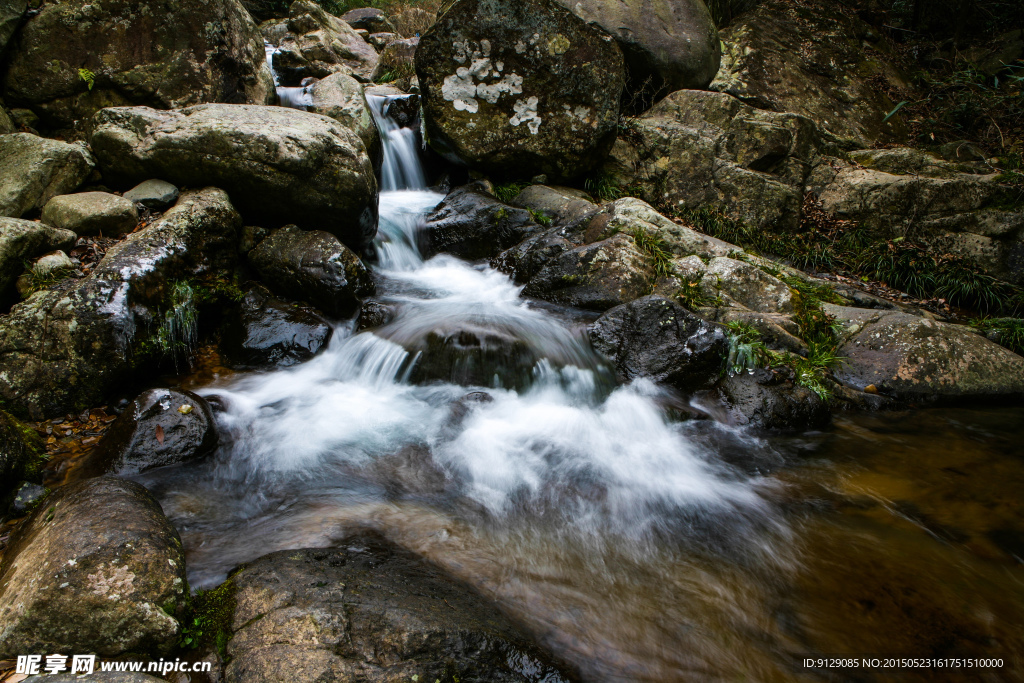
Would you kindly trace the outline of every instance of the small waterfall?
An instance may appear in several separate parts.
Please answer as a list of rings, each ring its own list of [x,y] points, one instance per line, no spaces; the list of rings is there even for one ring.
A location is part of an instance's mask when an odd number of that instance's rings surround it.
[[[421,190],[426,188],[426,182],[418,152],[418,135],[414,129],[402,127],[388,115],[388,108],[397,97],[387,97],[368,95],[367,100],[381,136],[384,149],[381,178],[381,192],[403,190]]]
[[[278,51],[277,47],[265,41],[265,54],[267,63],[272,75],[281,106],[305,111],[313,105],[309,86],[289,87],[281,86],[279,77],[273,65],[273,56]]]

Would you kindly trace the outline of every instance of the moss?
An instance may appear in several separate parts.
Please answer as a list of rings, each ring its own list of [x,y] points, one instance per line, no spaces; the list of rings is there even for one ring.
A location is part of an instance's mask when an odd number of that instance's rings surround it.
[[[205,591],[201,590],[192,596],[188,605],[186,617],[182,621],[182,630],[179,646],[188,649],[207,648],[216,650],[223,659],[227,660],[226,647],[232,636],[232,626],[236,602],[236,587],[233,580],[229,579],[216,588]]]
[[[539,224],[546,227],[551,225],[553,221],[551,217],[539,211],[538,211],[529,208],[529,212],[534,221]]]
[[[510,204],[520,192],[531,184],[524,181],[511,181],[494,186],[494,196],[500,201],[505,204]]]

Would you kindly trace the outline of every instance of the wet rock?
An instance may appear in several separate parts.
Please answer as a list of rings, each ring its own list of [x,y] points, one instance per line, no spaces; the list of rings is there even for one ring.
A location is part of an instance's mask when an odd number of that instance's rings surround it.
[[[309,88],[310,100],[308,111],[330,117],[359,137],[375,163],[379,163],[381,152],[380,136],[365,98],[363,85],[349,75],[342,73],[335,73],[319,80]]]
[[[340,18],[347,23],[354,29],[363,29],[367,31],[371,34],[377,33],[388,32],[395,33],[395,27],[380,9],[367,7],[352,10],[343,14]]]
[[[785,283],[754,265],[745,261],[722,257],[712,259],[708,264],[701,281],[702,287],[715,298],[723,295],[733,302],[754,311],[773,313],[790,313],[794,312],[792,291]]]
[[[596,23],[616,39],[624,54],[628,75],[627,89],[649,105],[656,98],[681,89],[706,89],[719,70],[721,53],[716,25],[703,0],[626,0],[619,2],[607,2],[603,0],[557,0],[560,4],[589,23]]]
[[[647,296],[609,310],[588,328],[593,347],[614,362],[621,382],[644,377],[687,392],[707,387],[719,377],[729,346],[722,328],[705,321],[670,300],[657,296]]]
[[[447,159],[500,177],[529,178],[542,173],[556,180],[578,176],[597,166],[614,140],[625,74],[620,49],[608,35],[587,24],[551,0],[461,0],[440,16],[437,23],[422,37],[416,56],[416,68],[423,94],[426,135],[432,147]]]
[[[350,74],[363,81],[368,81],[377,61],[377,53],[349,24],[329,14],[311,0],[295,0],[289,10],[288,29],[291,34],[280,43],[274,57],[274,68],[282,86],[298,86],[307,77],[322,78],[339,71]]]
[[[410,380],[417,384],[438,380],[463,386],[493,386],[497,381],[502,387],[523,388],[531,384],[533,367],[541,359],[527,341],[508,330],[462,323],[457,325],[440,326],[410,343],[403,344],[409,352],[418,359],[410,374]]]
[[[150,179],[140,183],[123,194],[123,198],[152,210],[163,210],[173,205],[179,197],[179,189],[172,184],[158,179]]]
[[[789,378],[783,378],[767,369],[759,369],[753,374],[744,373],[722,379],[710,395],[710,400],[723,407],[725,414],[721,416],[727,424],[767,430],[800,431],[825,427],[831,421],[831,411],[829,405],[810,389],[796,384]],[[711,414],[717,414],[717,410],[709,408]]]
[[[949,401],[988,397],[1010,397],[1024,395],[1024,358],[992,342],[970,329],[900,312],[857,309],[826,305],[825,310],[845,325],[844,341],[837,353],[845,360],[834,373],[838,381],[860,391],[873,384],[881,394],[901,399]]]
[[[502,682],[533,680],[563,681],[571,679],[517,627],[474,590],[413,555],[375,535],[348,538],[338,550],[302,550],[273,553],[242,567],[231,579],[237,594],[225,679],[229,683],[293,677],[300,680],[350,680],[381,681],[435,679]]]
[[[187,599],[183,550],[177,532],[164,516],[158,504],[141,485],[121,479],[104,477],[65,486],[46,498],[12,535],[0,568],[0,656],[11,658],[18,654],[37,652],[96,653],[105,658],[129,653],[164,655],[176,647]]]
[[[88,0],[72,0],[58,4],[47,4],[25,24],[16,37],[4,83],[4,98],[32,108],[55,127],[69,126],[105,107],[137,104],[169,109],[209,102],[269,104],[274,100],[274,88],[260,35],[253,20],[237,0],[151,0],[142,4],[132,0],[108,0],[100,5]],[[87,69],[93,80],[91,89],[80,69]]]
[[[56,249],[72,249],[77,236],[71,231],[51,227],[38,222],[0,217],[0,301],[10,295],[10,289],[23,270],[26,261],[31,261],[41,255]]]
[[[785,0],[763,0],[756,8],[742,15],[720,33],[723,49],[721,68],[710,88],[731,95],[760,109],[799,114],[812,119],[829,137],[845,148],[870,147],[876,143],[898,141],[906,136],[906,128],[898,115],[883,123],[883,119],[896,105],[885,92],[899,89],[910,92],[909,81],[896,66],[887,44],[873,35],[868,26],[831,3],[815,1],[803,6],[794,5]]]
[[[259,285],[252,285],[240,303],[237,313],[232,316],[224,333],[221,347],[235,366],[246,367],[288,366],[309,360],[327,346],[332,335],[332,329],[328,322],[312,309],[281,300],[275,297],[265,288]]]
[[[129,199],[104,192],[84,192],[54,197],[44,206],[41,219],[45,223],[74,232],[79,235],[102,235],[108,237],[120,236],[132,232],[139,222],[138,213],[133,202]]]
[[[408,94],[390,85],[378,85],[366,90],[367,95],[381,96],[387,98],[382,110],[384,114],[395,121],[399,126],[418,129],[420,120],[420,99],[418,95]]]
[[[795,230],[799,224],[805,182],[816,157],[820,139],[813,121],[797,114],[760,111],[722,93],[685,90],[672,93],[645,114],[632,120],[629,133],[618,140],[606,169],[621,187],[636,187],[640,198],[689,210],[713,206],[731,218],[755,229]]]
[[[383,303],[374,301],[366,301],[361,307],[357,322],[357,330],[362,331],[381,327],[392,321],[395,315],[395,311],[393,307]]]
[[[177,112],[165,112],[141,107],[104,109],[93,119],[92,145],[106,178],[126,183],[157,176],[182,185],[211,184],[225,189],[237,205],[260,225],[293,223],[330,231],[356,250],[369,243],[376,231],[376,180],[368,152],[358,136],[328,117],[286,108],[214,104],[193,107]]]
[[[423,231],[425,242],[423,249],[427,254],[447,253],[469,260],[489,258],[535,234],[542,230],[527,210],[515,208],[502,203],[490,193],[491,187],[487,183],[477,182],[454,189],[426,218],[426,224]]]
[[[368,271],[357,255],[328,233],[321,231],[304,231],[294,226],[288,226],[273,232],[249,254],[249,261],[270,287],[293,298],[306,301],[329,315],[344,317],[352,314],[358,306],[361,298],[373,294],[374,286]]]
[[[388,44],[380,53],[378,62],[371,76],[371,80],[375,82],[388,82],[410,77],[414,74],[414,63],[416,51],[419,43],[419,38],[397,39]]]
[[[46,488],[38,484],[28,482],[24,482],[16,489],[10,508],[11,514],[15,516],[21,516],[26,514],[39,504],[48,492]]]
[[[30,477],[34,478],[45,454],[45,449],[41,439],[34,430],[6,412],[0,409],[0,504],[5,503],[19,481]]]
[[[89,175],[95,164],[93,157],[88,148],[80,143],[66,143],[26,133],[15,133],[0,136],[0,215],[18,218],[30,211],[41,209],[52,197],[74,191]]]
[[[217,434],[212,410],[206,401],[192,392],[169,389],[150,389],[135,398],[118,417],[96,447],[88,454],[76,474],[82,478],[111,474],[130,476],[153,468],[190,462],[211,453],[217,444]]]
[[[5,47],[19,25],[26,11],[28,4],[25,0],[0,0],[0,54],[3,54]]]
[[[552,187],[544,185],[531,185],[520,192],[512,202],[512,205],[541,215],[549,219],[555,225],[564,225],[599,209],[584,192],[570,188]]]
[[[155,319],[169,308],[172,281],[215,275],[236,264],[238,233],[242,221],[223,191],[210,188],[184,193],[176,205],[156,221],[110,248],[87,278],[66,280],[14,306],[8,315],[0,316],[0,364],[7,370],[0,374],[0,396],[14,411],[41,419],[102,404],[109,390],[139,379],[138,366],[151,359],[153,339],[162,326]]]

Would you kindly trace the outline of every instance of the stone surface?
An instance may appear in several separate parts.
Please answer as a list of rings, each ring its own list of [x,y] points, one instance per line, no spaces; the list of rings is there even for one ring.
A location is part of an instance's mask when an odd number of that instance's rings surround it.
[[[14,491],[15,487],[24,479],[37,476],[37,471],[45,455],[45,448],[41,439],[34,430],[3,410],[0,410],[0,509]]]
[[[385,48],[391,43],[401,38],[397,33],[385,32],[380,33],[372,33],[367,37],[367,41],[379,52]]]
[[[371,76],[371,80],[375,82],[389,82],[411,77],[414,73],[415,54],[419,43],[419,37],[392,40],[380,53],[378,62]]]
[[[422,232],[424,243],[421,247],[424,254],[448,253],[469,260],[489,258],[535,234],[542,230],[528,211],[503,204],[490,193],[491,187],[487,183],[476,182],[454,189],[426,218],[426,224]]]
[[[25,133],[0,134],[0,216],[19,218],[28,212],[42,208],[54,196],[74,191],[89,175],[95,164],[92,154],[85,145],[78,143],[70,144]]]
[[[883,123],[883,118],[897,105],[886,92],[910,91],[909,80],[901,72],[886,43],[850,12],[844,12],[841,5],[824,0],[795,3],[788,0],[762,0],[753,10],[742,15],[720,32],[723,49],[721,69],[710,87],[714,90],[730,94],[758,108],[800,114],[810,118],[834,141],[845,148],[869,147],[876,143],[897,141],[906,137],[907,132],[900,116]]]
[[[116,237],[132,232],[139,222],[138,213],[132,201],[123,197],[103,192],[85,192],[54,197],[44,206],[41,218],[42,222],[61,228],[73,231],[78,235],[102,235],[106,237]]]
[[[710,394],[710,402],[724,412],[709,407],[711,414],[718,414],[727,424],[766,430],[797,431],[822,428],[828,425],[831,419],[831,412],[827,403],[811,390],[775,375],[771,370],[759,369],[753,374],[744,373],[723,379]]]
[[[586,24],[552,0],[458,0],[422,38],[416,55],[416,68],[422,90],[426,135],[432,147],[448,159],[498,176],[529,178],[542,173],[554,179],[575,177],[592,169],[602,160],[614,139],[619,111],[619,101],[625,78],[621,52],[610,36]]]
[[[296,299],[306,301],[329,315],[343,317],[352,314],[358,306],[362,297],[372,294],[375,289],[368,271],[357,255],[328,233],[321,231],[304,231],[294,226],[288,226],[273,232],[249,254],[249,261],[264,281],[273,289]]]
[[[206,401],[192,392],[169,389],[150,389],[135,398],[117,418],[94,449],[86,456],[79,469],[74,472],[78,477],[90,477],[111,474],[130,476],[153,468],[180,464],[198,459],[212,452],[218,441],[213,412]]]
[[[14,494],[9,510],[12,515],[17,516],[21,516],[26,514],[32,510],[48,493],[46,488],[38,484],[27,482],[23,482],[17,489]]]
[[[623,0],[615,3],[602,0],[558,0],[559,3],[589,23],[595,23],[614,37],[622,49],[626,63],[629,81],[627,88],[649,104],[656,98],[680,89],[706,89],[719,70],[721,53],[715,22],[703,0]]]
[[[289,9],[288,29],[290,33],[278,46],[273,58],[274,69],[282,86],[298,86],[307,77],[321,78],[340,71],[354,76],[363,81],[368,81],[377,61],[377,53],[352,27],[340,19],[329,14],[312,0],[295,0]]]
[[[332,336],[332,329],[328,322],[311,309],[278,299],[262,286],[255,284],[249,288],[236,313],[229,319],[228,326],[223,335],[221,347],[234,365],[244,367],[288,366],[309,360],[327,346]]]
[[[570,188],[552,187],[544,185],[531,185],[520,192],[511,203],[514,206],[538,213],[549,219],[556,225],[564,225],[598,209],[586,194]]]
[[[339,72],[320,79],[309,88],[310,101],[308,111],[330,117],[359,137],[375,163],[379,162],[381,151],[381,143],[380,136],[364,94],[364,86],[351,76]]]
[[[142,107],[105,109],[94,117],[91,143],[106,177],[125,184],[156,176],[181,185],[211,184],[225,189],[242,212],[264,227],[292,223],[332,232],[356,250],[371,242],[376,230],[376,180],[367,150],[356,134],[325,116],[285,108],[213,104],[188,108],[178,112],[166,112]]]
[[[177,187],[165,181],[157,179],[149,179],[140,183],[123,194],[124,198],[141,205],[152,210],[163,210],[173,205],[177,200],[180,193]]]
[[[38,256],[57,249],[71,249],[77,237],[73,232],[56,228],[37,222],[18,219],[0,217],[0,300],[10,295],[10,289],[23,270],[25,262],[35,260]]]
[[[609,310],[589,327],[590,340],[595,349],[613,361],[621,382],[644,378],[686,391],[692,391],[710,386],[719,376],[729,347],[723,329],[703,320],[672,301],[658,296],[647,296]]]
[[[39,13],[28,21],[15,38],[4,84],[4,98],[13,105],[30,106],[53,126],[68,126],[104,107],[136,104],[165,108],[177,108],[207,102],[272,103],[274,88],[259,33],[252,19],[237,0],[106,0],[101,4],[84,0],[45,4]],[[94,82],[91,89],[79,69],[91,71]]]
[[[273,553],[242,567],[232,578],[236,600],[225,680],[229,683],[278,680],[329,681],[358,680],[367,682],[457,680],[466,682],[565,681],[574,677],[560,672],[556,663],[475,590],[456,581],[438,569],[375,535],[348,538],[338,550],[302,550]]]
[[[367,30],[370,34],[386,32],[395,32],[395,27],[381,9],[366,7],[351,10],[339,17],[354,29],[362,29]]]
[[[792,293],[788,285],[754,265],[745,261],[722,257],[717,257],[709,262],[702,278],[701,286],[711,298],[723,297],[753,311],[775,313],[792,313],[794,309]]]
[[[48,290],[38,292],[0,318],[0,384],[0,396],[12,411],[41,419],[102,404],[109,391],[139,379],[137,364],[144,363],[153,351],[147,349],[161,328],[156,315],[168,308],[172,281],[221,274],[236,262],[238,234],[242,221],[223,191],[209,188],[183,194],[178,203],[158,220],[110,248],[88,278],[64,280]]]
[[[844,341],[837,353],[846,360],[833,372],[838,381],[859,391],[873,384],[881,394],[900,399],[953,401],[990,397],[1015,397],[1024,395],[1024,358],[992,342],[969,328],[940,322],[895,311],[865,310],[826,305],[825,310],[845,325]]]
[[[21,22],[29,3],[25,0],[0,0],[0,55],[2,55],[8,42]]]
[[[177,645],[180,630],[178,618],[183,618],[187,599],[184,554],[178,534],[163,514],[159,505],[141,485],[117,478],[101,477],[66,486],[47,497],[12,535],[0,569],[0,656],[8,658],[28,652],[92,652],[107,658],[127,653],[166,655]]]

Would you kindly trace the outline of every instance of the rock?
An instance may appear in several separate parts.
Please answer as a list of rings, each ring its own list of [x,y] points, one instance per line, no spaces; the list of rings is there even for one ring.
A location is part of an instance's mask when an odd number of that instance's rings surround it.
[[[845,360],[834,372],[837,381],[860,392],[873,384],[879,393],[899,399],[952,401],[992,397],[1015,397],[1024,395],[1024,358],[992,342],[968,328],[895,311],[864,310],[827,305],[823,309],[845,324],[844,342],[837,352]]]
[[[260,23],[261,30],[265,24],[272,22],[278,21],[288,16],[289,4],[288,0],[241,0],[242,4],[256,22]]]
[[[393,320],[396,312],[394,307],[377,301],[365,301],[361,307],[357,322],[357,330],[360,331],[377,328],[385,325]]]
[[[178,534],[162,512],[159,505],[141,485],[121,479],[103,477],[65,486],[46,498],[12,535],[0,569],[0,656],[11,658],[18,654],[37,652],[95,653],[104,658],[127,654],[167,655],[176,647],[187,600],[184,555]]]
[[[59,273],[75,268],[74,263],[64,251],[55,251],[40,257],[32,264],[31,271],[34,276],[41,278],[52,277],[61,274]]]
[[[310,0],[294,0],[289,11],[288,28],[291,34],[280,43],[273,59],[274,69],[282,86],[298,86],[307,77],[322,78],[339,71],[347,73],[367,82],[377,62],[377,52],[344,21],[327,13],[318,5]]]
[[[705,260],[731,255],[743,251],[740,247],[704,234],[668,219],[642,200],[629,196],[604,205],[598,213],[585,216],[579,225],[569,227],[586,235],[596,236],[589,239],[600,239],[619,232],[630,234],[642,231],[661,243],[670,254],[683,257],[696,255]]]
[[[100,5],[88,0],[70,0],[56,4],[47,4],[17,33],[4,83],[4,96],[8,101],[33,108],[53,127],[69,126],[107,106],[146,105],[162,109],[177,108],[208,102],[268,104],[274,101],[274,85],[265,57],[262,39],[251,17],[237,0],[148,0],[142,4],[134,0],[107,0]]]
[[[371,33],[367,38],[367,42],[371,44],[378,52],[378,53],[384,49],[393,42],[401,38],[400,34],[387,32],[380,33]]]
[[[515,625],[475,590],[456,581],[432,565],[372,534],[346,540],[341,549],[284,551],[268,555],[242,567],[231,579],[236,597],[231,639],[226,647],[231,660],[225,671],[226,682],[285,680],[359,680],[372,682],[445,679],[449,680],[507,682],[529,680],[563,681],[573,679],[572,673],[565,673]]]
[[[625,78],[621,52],[609,36],[579,19],[552,0],[458,0],[421,39],[416,56],[416,68],[423,97],[426,136],[431,146],[447,159],[499,177],[528,178],[544,173],[554,180],[579,176],[600,164],[614,140],[618,120],[619,102]]]
[[[363,85],[349,75],[342,73],[336,73],[319,80],[309,88],[310,100],[308,111],[330,117],[359,137],[376,165],[379,161],[381,153],[381,139],[365,97]]]
[[[606,169],[621,187],[637,188],[642,199],[684,209],[713,207],[732,219],[758,230],[793,231],[798,228],[805,183],[820,143],[815,123],[803,116],[757,110],[726,94],[686,90],[670,94],[645,114],[632,120],[628,132],[616,144]]]
[[[173,205],[179,197],[179,191],[177,187],[165,181],[157,179],[150,179],[140,183],[123,194],[123,198],[152,210],[163,210]]]
[[[78,143],[71,144],[49,139],[26,133],[14,133],[0,136],[0,216],[18,218],[30,211],[41,209],[52,197],[74,191],[90,174],[95,164],[94,159],[85,145]]]
[[[422,233],[425,243],[421,246],[425,254],[447,253],[469,260],[489,258],[535,234],[542,230],[527,210],[510,207],[502,203],[491,194],[489,184],[475,182],[455,189],[428,215]]]
[[[723,49],[721,68],[710,88],[733,96],[760,109],[799,114],[810,118],[833,140],[844,148],[871,147],[877,143],[898,141],[906,137],[907,130],[898,115],[883,123],[885,116],[897,106],[887,93],[900,90],[910,92],[909,78],[903,75],[885,41],[879,40],[865,45],[871,34],[866,24],[828,1],[814,0],[798,5],[785,0],[763,0],[752,10],[740,16],[720,33]]]
[[[0,510],[20,480],[27,478],[36,478],[41,463],[45,457],[45,448],[40,437],[34,430],[3,410],[0,410]]]
[[[25,220],[0,217],[0,301],[10,295],[10,289],[23,270],[25,262],[34,260],[39,256],[57,249],[71,249],[74,245],[77,236],[71,231],[51,227],[44,224]]]
[[[98,683],[161,683],[164,679],[154,677],[146,674],[134,672],[104,672],[98,670],[89,675],[89,679]],[[48,683],[79,683],[82,679],[81,675],[59,674],[57,675],[48,675],[46,679]]]
[[[395,32],[395,27],[380,9],[367,7],[352,10],[343,14],[340,18],[347,23],[354,29],[362,29],[367,30],[370,34],[386,32]]]
[[[414,338],[398,340],[416,361],[409,375],[410,381],[414,383],[441,381],[462,386],[494,386],[497,377],[503,387],[522,390],[531,385],[535,379],[533,371],[541,357],[523,336],[515,331],[490,325],[478,325],[459,321],[453,324],[442,323]],[[564,365],[563,359],[551,358],[551,362],[560,366]],[[385,330],[379,333],[393,341],[397,340]]]
[[[395,39],[380,53],[378,62],[371,76],[371,80],[375,82],[388,82],[405,79],[414,76],[415,72],[414,65],[416,51],[419,43],[419,38]]]
[[[108,237],[116,237],[132,232],[139,222],[139,216],[134,204],[130,199],[103,192],[85,192],[58,196],[48,201],[43,209],[41,220],[56,227],[70,230],[79,235],[102,235]]]
[[[296,299],[307,301],[329,315],[343,317],[351,315],[359,305],[360,299],[373,293],[374,287],[368,271],[357,255],[328,233],[321,231],[304,231],[294,226],[288,226],[273,232],[248,255],[250,263],[270,287]]]
[[[2,135],[16,132],[17,128],[15,123],[11,115],[3,105],[2,99],[0,102],[0,135]]]
[[[139,379],[138,368],[158,352],[164,312],[173,307],[173,282],[185,279],[211,277],[233,266],[237,259],[237,243],[241,219],[222,190],[211,188],[184,193],[177,204],[158,220],[111,247],[87,278],[66,280],[14,306],[8,315],[0,317],[0,364],[7,370],[0,374],[0,398],[14,411],[41,419],[102,404],[108,391]]]
[[[719,69],[721,53],[715,22],[703,0],[626,0],[619,2],[607,2],[603,0],[557,0],[560,4],[589,23],[596,23],[616,39],[624,54],[628,76],[627,89],[649,105],[667,93],[683,89],[704,90],[711,83]]]
[[[14,516],[21,516],[26,514],[36,507],[47,494],[48,490],[41,485],[29,482],[24,482],[16,489],[10,508],[10,513]]]
[[[392,15],[391,20],[399,36],[408,38],[422,36],[435,24],[437,18],[436,14],[418,7],[407,6]]]
[[[94,117],[91,143],[106,177],[113,182],[129,183],[156,176],[178,184],[209,184],[224,188],[243,212],[253,217],[255,224],[291,223],[332,232],[356,250],[370,243],[376,232],[376,179],[368,152],[358,136],[328,117],[286,108],[214,104],[188,108],[178,112],[165,112],[142,107],[105,109]]]
[[[745,373],[722,379],[716,388],[706,396],[702,398],[702,402],[711,401],[725,411],[720,417],[729,425],[767,430],[798,431],[823,428],[829,424],[831,417],[829,405],[810,389],[781,378],[770,370],[760,369],[751,374]],[[714,414],[721,412],[710,406],[708,411]]]
[[[135,398],[118,417],[96,447],[86,456],[79,469],[72,472],[80,477],[92,477],[110,474],[129,476],[154,468],[180,464],[199,459],[213,451],[218,441],[214,415],[210,406],[205,400],[192,392],[169,389],[150,389]]]
[[[531,185],[520,192],[512,202],[512,205],[546,217],[555,225],[564,225],[583,216],[596,211],[598,208],[585,193],[570,188],[556,187],[551,187],[544,185]]]
[[[399,127],[419,129],[420,125],[420,99],[418,95],[408,94],[390,85],[379,85],[366,89],[366,97],[382,97],[386,99],[381,109],[382,113],[394,121]]]
[[[702,288],[714,297],[722,295],[748,309],[759,312],[778,313],[790,313],[794,311],[792,292],[788,285],[754,265],[745,261],[721,257],[710,260],[702,279]]]
[[[308,360],[327,347],[332,335],[331,325],[312,309],[274,298],[265,287],[255,284],[249,288],[240,304],[238,312],[230,318],[229,325],[224,334],[221,347],[235,366],[246,367],[289,366]]]
[[[1015,62],[1024,58],[1024,30],[1018,28],[999,34],[979,45],[967,49],[963,56],[978,71],[988,76],[994,76],[1005,70]]]
[[[0,55],[3,55],[5,47],[20,24],[28,5],[27,0],[0,0]]]
[[[590,340],[595,349],[613,361],[621,382],[644,378],[686,391],[692,391],[710,386],[719,376],[728,350],[728,343],[721,327],[706,322],[672,301],[658,296],[646,296],[609,310],[589,327]]]

